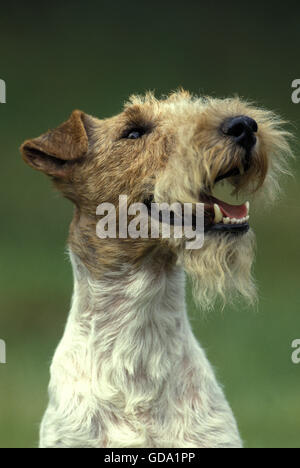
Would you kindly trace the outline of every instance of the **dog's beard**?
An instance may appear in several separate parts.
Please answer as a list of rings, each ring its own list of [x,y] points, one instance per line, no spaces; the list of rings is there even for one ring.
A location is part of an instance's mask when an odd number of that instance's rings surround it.
[[[183,248],[179,253],[178,259],[191,279],[194,299],[203,309],[211,309],[214,305],[217,298],[220,296],[224,304],[231,302],[238,298],[244,298],[248,304],[254,304],[256,301],[256,288],[252,277],[251,270],[254,256],[255,244],[255,238],[254,234],[251,230],[247,235],[241,236],[228,236],[227,234],[207,235],[205,241],[204,246],[198,250],[188,250]]]

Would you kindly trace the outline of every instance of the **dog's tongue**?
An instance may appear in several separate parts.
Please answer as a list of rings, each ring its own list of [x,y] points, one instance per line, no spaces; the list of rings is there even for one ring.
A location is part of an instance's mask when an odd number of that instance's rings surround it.
[[[231,205],[224,202],[215,198],[213,202],[218,204],[224,217],[234,218],[238,219],[243,218],[247,216],[247,208],[246,204],[240,205]]]

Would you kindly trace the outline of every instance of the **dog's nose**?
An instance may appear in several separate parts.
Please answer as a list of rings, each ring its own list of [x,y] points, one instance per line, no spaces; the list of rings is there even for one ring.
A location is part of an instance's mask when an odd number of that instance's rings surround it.
[[[222,130],[224,134],[232,137],[238,145],[242,146],[248,153],[256,143],[256,138],[255,134],[258,130],[258,126],[257,122],[253,119],[247,116],[242,115],[227,119],[222,126]]]

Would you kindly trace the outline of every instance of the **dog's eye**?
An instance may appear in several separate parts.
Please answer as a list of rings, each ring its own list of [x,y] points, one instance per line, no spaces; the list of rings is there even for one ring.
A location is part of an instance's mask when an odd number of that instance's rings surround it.
[[[138,139],[142,137],[146,132],[146,129],[140,127],[138,128],[132,128],[128,130],[127,130],[123,133],[122,138],[127,139]]]
[[[128,134],[127,138],[130,139],[137,139],[141,137],[142,135],[140,131],[136,130],[133,131],[132,131]]]

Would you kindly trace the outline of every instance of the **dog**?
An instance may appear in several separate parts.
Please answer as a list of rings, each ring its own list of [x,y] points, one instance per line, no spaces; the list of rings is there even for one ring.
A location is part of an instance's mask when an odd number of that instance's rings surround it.
[[[188,320],[185,299],[185,272],[191,277],[195,299],[202,309],[213,309],[217,296],[227,302],[239,297],[255,303],[256,292],[251,270],[254,254],[254,235],[249,225],[249,203],[234,205],[216,198],[214,191],[219,184],[228,184],[236,196],[264,197],[262,201],[273,200],[279,188],[278,176],[288,171],[288,160],[291,155],[289,136],[281,120],[272,113],[236,98],[220,99],[193,96],[184,90],[180,90],[158,100],[152,93],[141,96],[132,96],[120,114],[111,118],[100,120],[77,110],[59,127],[23,144],[21,150],[25,163],[50,177],[59,191],[74,204],[75,210],[70,229],[68,246],[74,273],[74,292],[71,309],[65,332],[53,358],[49,391],[49,404],[41,425],[40,448],[162,447],[169,448],[239,448],[243,445],[234,416],[202,348],[195,339]],[[186,249],[184,239],[166,238],[134,238],[99,239],[96,234],[98,217],[96,213],[98,204],[109,202],[116,207],[121,194],[126,194],[130,203],[201,203],[204,207],[204,245],[199,249]]]

